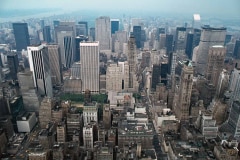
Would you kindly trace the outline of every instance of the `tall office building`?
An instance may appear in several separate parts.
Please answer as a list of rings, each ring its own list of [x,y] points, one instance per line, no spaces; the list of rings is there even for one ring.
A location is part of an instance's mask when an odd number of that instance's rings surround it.
[[[186,34],[186,28],[184,27],[177,27],[176,30],[176,35],[175,40],[174,51],[183,52],[185,52],[185,48]]]
[[[40,23],[41,29],[43,29],[45,25],[43,18],[42,20],[41,18]]]
[[[88,36],[88,23],[84,21],[82,21],[78,22],[78,24],[76,26],[76,35],[78,36],[82,35],[80,36]]]
[[[115,32],[119,30],[119,19],[111,19],[111,34],[115,34]]]
[[[160,81],[161,67],[161,65],[159,64],[153,64],[152,69],[152,77],[151,88],[155,90],[156,90],[156,87],[157,85]]]
[[[107,93],[108,91],[112,91],[121,92],[122,90],[122,67],[117,64],[111,64],[107,67],[106,76],[106,89]]]
[[[95,34],[95,28],[91,27],[93,28],[90,28],[89,33],[89,40],[91,41],[95,41],[95,37],[96,39]]]
[[[237,101],[240,101],[240,68],[235,68],[232,72],[230,78],[230,80],[229,89],[232,95],[231,96],[231,102],[239,100]]]
[[[196,52],[196,72],[200,74],[204,75],[204,74],[206,70],[206,66],[208,59],[208,53],[209,47],[216,45],[224,45],[226,33],[226,28],[214,28],[209,26],[205,26],[203,27],[202,28],[202,32],[201,34],[199,46]]]
[[[233,56],[237,59],[240,59],[240,40],[236,40],[234,48]]]
[[[166,34],[160,34],[159,37],[159,49],[165,49],[166,47]]]
[[[16,53],[9,53],[7,56],[7,60],[10,71],[10,77],[14,80],[18,79],[17,78],[18,68],[19,64],[18,57]]]
[[[87,89],[91,91],[91,93],[99,93],[99,52],[99,42],[81,42],[80,45],[81,61],[80,59],[81,65],[81,72],[82,86],[82,90],[84,93]]]
[[[59,26],[55,27],[55,33],[57,42],[60,48],[61,61],[63,66],[67,68],[70,68],[74,61],[75,53],[75,34],[74,27],[69,25],[62,25],[60,24]]]
[[[176,116],[177,116],[179,120],[183,121],[187,121],[189,120],[190,102],[192,89],[193,81],[193,69],[192,65],[190,61],[185,61],[187,62],[184,62],[181,75],[179,91],[179,102],[175,107]]]
[[[45,42],[50,43],[51,41],[51,33],[50,26],[44,26],[43,31],[43,39]]]
[[[136,47],[139,48],[141,48],[141,26],[133,26],[133,34],[135,38]]]
[[[217,87],[219,77],[221,72],[222,72],[224,65],[224,61],[226,53],[226,48],[222,46],[213,46],[209,48],[208,60],[207,65],[206,74],[205,76],[208,81],[216,87]]]
[[[51,73],[52,80],[52,84],[56,86],[57,85],[58,85],[62,84],[63,80],[62,79],[62,70],[60,54],[60,49],[58,45],[56,44],[49,44],[48,46],[47,44],[49,58]]]
[[[157,28],[156,32],[155,37],[156,40],[160,40],[160,34],[165,34],[166,32],[165,33],[165,28]]]
[[[173,35],[171,34],[166,34],[166,40],[165,44],[166,48],[166,53],[169,57],[170,55],[170,54],[173,50]]]
[[[111,48],[111,30],[110,19],[111,18],[107,17],[101,16],[103,17],[100,17],[96,19],[95,28],[96,41],[99,41],[99,49],[102,50],[110,50]]]
[[[190,32],[187,34],[186,47],[185,51],[189,59],[192,59],[193,45],[193,36],[194,36],[192,32]]]
[[[195,14],[193,15],[192,28],[195,28],[200,29],[201,25],[201,19],[200,14]]]
[[[88,41],[88,37],[84,36],[77,36],[76,38],[75,36],[76,50],[75,52],[76,54],[74,58],[75,62],[80,61],[80,42],[87,41]]]
[[[16,50],[18,51],[22,51],[24,49],[25,51],[30,44],[29,34],[28,29],[28,24],[26,23],[14,23],[12,24],[13,26],[13,31],[15,39],[16,45]]]
[[[48,97],[52,97],[53,96],[52,87],[51,73],[50,68],[48,51],[47,47],[44,45],[40,45],[38,46],[33,46],[27,47],[29,59],[30,71],[32,71],[33,75],[34,85],[37,89],[40,94]]]

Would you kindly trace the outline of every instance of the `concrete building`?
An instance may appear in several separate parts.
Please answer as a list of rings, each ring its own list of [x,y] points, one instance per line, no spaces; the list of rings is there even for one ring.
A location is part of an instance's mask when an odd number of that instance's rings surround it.
[[[80,79],[81,75],[80,76],[81,70],[80,72],[81,68],[81,63],[80,62],[76,62],[72,65],[71,70],[71,74],[70,79]]]
[[[27,47],[29,59],[30,71],[32,71],[33,75],[34,85],[34,87],[36,87],[38,92],[42,95],[46,96],[51,97],[53,96],[52,85],[51,74],[49,58],[48,51],[47,47],[44,45],[40,45],[38,46],[33,46]]]
[[[53,106],[54,108],[55,102],[53,99],[45,97],[42,101],[39,109],[39,119],[40,125],[42,129],[46,128],[46,127],[48,124],[52,119],[52,113],[51,113]]]
[[[84,148],[87,150],[93,150],[93,127],[90,125],[86,125],[88,126],[84,126],[83,129],[83,134]]]
[[[12,121],[11,123],[11,118],[8,116],[4,116],[0,117],[0,126],[4,131],[6,135],[8,140],[14,135],[14,131]]]
[[[36,125],[37,122],[35,113],[33,112],[26,112],[23,114],[18,116],[17,119],[17,124],[18,132],[26,132],[30,133],[35,125]]]
[[[76,132],[81,131],[81,127],[83,126],[82,118],[83,119],[82,115],[81,115],[78,113],[76,113],[76,108],[73,108],[69,109],[74,111],[75,112],[69,113],[67,115],[67,139],[68,141],[72,141],[73,140],[73,136],[74,136]]]
[[[104,105],[103,112],[103,124],[105,129],[110,129],[111,125],[111,113],[110,106],[108,105]]]
[[[17,54],[15,53],[8,53],[7,58],[8,66],[10,70],[9,76],[12,78],[10,79],[17,80],[17,76],[19,63]]]
[[[216,87],[218,83],[218,81],[220,74],[221,73],[224,66],[224,61],[226,53],[226,48],[225,48],[222,46],[213,46],[209,48],[208,60],[206,69],[206,73],[205,76],[208,81]]]
[[[65,142],[66,142],[66,126],[64,122],[58,122],[57,129],[56,127],[57,135],[57,141],[58,143]]]
[[[109,91],[114,91],[118,92],[122,91],[122,67],[117,64],[111,64],[107,67],[106,78],[106,89],[107,93]]]
[[[230,77],[229,90],[231,93],[231,103],[236,100],[240,100],[240,68],[234,68],[234,70],[232,72]]]
[[[180,120],[187,121],[189,120],[189,116],[190,102],[192,89],[193,81],[193,67],[190,61],[189,61],[184,62],[184,63],[181,75],[179,90],[179,103],[175,106],[174,110],[178,119]]]
[[[82,82],[82,90],[84,93],[87,89],[91,91],[91,93],[99,93],[99,52],[99,42],[82,42],[80,43],[81,61],[81,72],[82,78],[81,76]]]
[[[38,137],[40,145],[45,149],[51,149],[55,141],[56,131],[56,125],[53,123],[49,123],[44,129],[40,129],[42,130],[38,133]]]
[[[98,106],[97,108],[98,104],[96,103],[93,103],[89,104],[85,104],[83,110],[84,126],[86,126],[92,122],[94,122],[98,123]]]
[[[218,83],[216,87],[216,96],[221,98],[223,97],[225,92],[228,88],[229,82],[229,75],[227,70],[223,69],[219,76],[218,81]]]
[[[186,37],[187,33],[186,32],[186,28],[184,27],[177,27],[176,30],[176,34],[174,47],[174,51],[177,52],[185,52]]]
[[[63,112],[64,112],[62,107],[58,105],[54,106],[53,107],[51,113],[52,114],[51,117],[51,121],[56,122],[61,122],[63,117]]]
[[[196,56],[196,72],[200,74],[204,75],[206,70],[206,65],[208,61],[208,53],[209,47],[217,45],[224,45],[226,33],[226,28],[214,28],[209,26],[205,26],[203,27],[202,28],[202,32],[201,34],[200,41],[198,49],[196,53],[198,55],[195,55],[192,57]]]
[[[110,19],[111,18],[102,16],[98,18],[97,18],[95,22],[95,29],[96,41],[99,41],[99,49],[102,50],[111,50],[111,28]]]
[[[55,44],[53,44],[49,45],[51,44],[47,45],[49,57],[49,61],[50,65],[51,73],[52,84],[55,86],[57,85],[61,85],[63,81],[62,78],[62,69],[60,55],[60,50],[59,46]]]

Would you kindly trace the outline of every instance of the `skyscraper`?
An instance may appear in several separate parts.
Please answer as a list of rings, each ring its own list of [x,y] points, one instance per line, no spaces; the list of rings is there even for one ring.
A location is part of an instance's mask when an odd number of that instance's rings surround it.
[[[174,47],[174,51],[185,52],[185,48],[186,32],[186,28],[184,27],[177,27],[176,32],[175,43]]]
[[[170,56],[170,54],[173,50],[173,35],[171,34],[166,34],[166,43],[165,41],[166,51],[167,55]]]
[[[194,28],[200,29],[201,25],[201,19],[200,14],[195,14],[193,15],[192,28],[196,29]]]
[[[95,28],[96,41],[99,41],[99,49],[102,50],[110,50],[111,48],[111,44],[110,46],[111,40],[111,31],[110,18],[108,17],[101,16],[103,17],[100,17],[96,19]]]
[[[51,74],[49,60],[48,50],[46,46],[44,45],[41,45],[37,46],[33,46],[27,47],[28,52],[30,69],[33,73],[34,86],[35,86],[40,94],[48,97],[52,97],[53,96],[52,87]]]
[[[62,84],[62,69],[61,65],[60,50],[59,46],[56,44],[49,44],[48,46],[47,44],[49,59],[51,72],[52,82],[53,85],[58,85]]]
[[[133,34],[135,38],[136,47],[139,48],[141,48],[141,26],[133,26]]]
[[[89,33],[89,40],[94,41],[95,41],[95,28],[91,27],[93,28],[90,28]]]
[[[192,59],[193,45],[193,36],[194,36],[192,32],[189,32],[187,35],[186,47],[185,51],[189,59]]]
[[[239,100],[237,101],[240,101],[240,68],[235,68],[232,72],[230,78],[230,80],[229,89],[232,95],[231,98],[231,102]]]
[[[76,26],[76,35],[78,36],[82,35],[80,36],[88,36],[88,23],[84,21],[82,21],[78,22],[78,24]]]
[[[119,30],[119,19],[111,19],[111,34],[115,34],[115,32]]]
[[[111,64],[107,67],[106,78],[106,89],[107,93],[108,91],[112,91],[121,92],[122,90],[122,67],[117,64]]]
[[[200,41],[198,49],[196,53],[196,72],[203,75],[206,70],[206,66],[208,59],[208,53],[209,47],[216,45],[224,45],[226,32],[226,28],[215,28],[208,26],[204,26],[203,28],[202,26],[202,31],[200,39]]]
[[[234,49],[234,53],[233,54],[236,59],[240,59],[240,40],[236,40]]]
[[[43,39],[45,42],[50,43],[51,41],[51,35],[50,30],[50,26],[44,26],[43,31]]]
[[[192,65],[190,61],[185,61],[187,62],[184,62],[182,71],[181,75],[179,91],[179,103],[175,106],[176,108],[174,109],[179,120],[185,121],[189,120],[189,114],[190,102],[192,89],[193,81],[193,69]]]
[[[62,25],[60,24],[59,26],[55,27],[55,33],[57,42],[60,48],[60,53],[61,57],[62,65],[67,68],[70,68],[74,61],[75,53],[75,36],[74,28],[71,26],[66,25]]]
[[[99,93],[99,42],[81,42],[80,45],[81,61],[80,59],[81,65],[81,72],[82,86],[82,90],[84,93],[87,89],[91,91],[91,93]]]
[[[88,41],[88,37],[84,36],[77,36],[76,38],[75,36],[75,40],[76,44],[75,42],[76,46],[76,56],[74,58],[75,62],[80,61],[80,42],[84,41]]]
[[[213,46],[209,48],[208,60],[206,72],[206,76],[205,74],[207,80],[216,87],[217,87],[219,76],[223,69],[224,65],[224,61],[226,53],[226,48],[222,46]]]
[[[11,24],[13,25],[13,31],[15,39],[16,45],[17,52],[18,51],[23,51],[21,50],[25,49],[25,51],[30,44],[30,41],[29,36],[28,27],[27,23],[15,23]]]
[[[19,64],[18,57],[16,53],[9,53],[7,56],[8,65],[10,70],[10,77],[14,80],[18,79],[17,78],[18,68]]]

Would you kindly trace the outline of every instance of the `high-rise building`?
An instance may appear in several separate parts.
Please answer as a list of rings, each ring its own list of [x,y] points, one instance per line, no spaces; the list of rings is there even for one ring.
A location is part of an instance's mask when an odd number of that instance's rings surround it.
[[[53,96],[52,87],[51,74],[49,60],[48,50],[46,46],[44,45],[41,45],[37,46],[31,46],[27,48],[28,52],[30,69],[33,73],[34,86],[35,86],[40,94],[46,96],[51,97]]]
[[[80,45],[81,61],[80,59],[81,65],[81,72],[82,86],[82,90],[84,93],[87,89],[91,91],[91,93],[99,93],[99,52],[99,42],[81,42]]]
[[[160,36],[160,34],[165,34],[166,32],[165,33],[165,28],[157,28],[155,36],[156,40],[159,40]]]
[[[133,26],[133,34],[135,38],[136,47],[139,48],[141,48],[141,26]]]
[[[81,68],[81,63],[80,62],[76,62],[72,65],[71,70],[71,74],[70,79],[80,79],[81,75],[80,77],[81,70],[80,72]]]
[[[16,53],[9,53],[7,56],[8,65],[10,70],[10,77],[14,80],[18,79],[17,78],[18,68],[19,64],[18,57]]]
[[[88,103],[84,105],[83,112],[83,116],[84,126],[86,126],[92,122],[94,122],[98,123],[98,110],[97,103]]]
[[[225,47],[227,43],[228,44],[230,41],[231,43],[232,37],[232,35],[228,34],[226,34],[224,45]]]
[[[160,34],[159,37],[159,49],[165,49],[166,43],[166,34]]]
[[[229,91],[230,91],[232,95],[231,96],[231,102],[235,101],[240,100],[240,68],[234,68],[234,69],[231,74],[230,78]]]
[[[156,87],[157,85],[160,81],[161,67],[161,65],[157,64],[153,64],[152,73],[152,81],[151,85],[152,83],[151,87],[156,90]]]
[[[174,51],[183,52],[185,52],[185,48],[186,34],[186,28],[184,27],[177,27],[176,30],[176,35],[175,40]]]
[[[122,67],[117,64],[111,64],[107,67],[106,78],[106,89],[107,93],[108,91],[112,91],[121,92],[122,90]]]
[[[16,45],[17,52],[18,51],[22,51],[24,49],[25,51],[30,44],[29,34],[28,29],[28,24],[26,23],[14,23],[12,24],[13,26],[13,31],[15,39]]]
[[[185,51],[189,59],[192,59],[193,45],[193,38],[194,36],[192,32],[189,32],[187,35],[186,47]]]
[[[75,53],[75,29],[73,26],[69,25],[60,25],[56,27],[55,28],[56,41],[60,48],[61,61],[63,66],[67,68],[70,68],[74,61]]]
[[[51,111],[54,106],[54,104],[55,104],[53,99],[45,97],[42,101],[39,109],[39,120],[41,128],[44,129],[46,128],[49,122],[50,122],[52,118],[51,117]]]
[[[193,67],[190,61],[186,61],[183,66],[181,75],[179,91],[179,103],[175,106],[176,108],[174,109],[179,120],[186,121],[190,120],[189,119],[190,103],[192,89],[193,81]]]
[[[222,46],[213,46],[209,48],[208,61],[207,66],[206,73],[205,75],[207,80],[216,87],[217,87],[219,76],[223,69],[224,65],[224,61],[226,53],[226,48]]]
[[[82,35],[80,36],[88,36],[88,23],[84,21],[82,21],[78,22],[78,24],[76,26],[76,35],[78,36]]]
[[[115,34],[115,32],[119,30],[119,19],[111,19],[111,34]]]
[[[111,48],[111,28],[110,19],[111,18],[102,16],[96,19],[95,27],[96,37],[96,41],[99,41],[99,49],[102,50],[110,50]]]
[[[43,39],[45,42],[50,43],[51,41],[51,33],[50,26],[44,26],[43,31]]]
[[[84,36],[77,36],[76,38],[75,36],[76,48],[76,54],[74,58],[75,62],[81,61],[80,60],[80,42],[87,41],[88,41],[88,37]]]
[[[196,72],[200,74],[204,75],[204,74],[206,70],[206,66],[208,59],[208,53],[209,47],[216,45],[222,45],[223,47],[224,43],[226,34],[226,28],[214,28],[209,26],[205,26],[203,27],[202,28],[202,32],[201,34],[199,46],[196,53]]]
[[[41,18],[40,23],[41,29],[43,29],[45,25],[43,18],[42,20]]]
[[[196,29],[194,28],[200,29],[201,25],[201,19],[200,14],[193,14],[192,28],[193,28]]]
[[[56,44],[49,44],[48,46],[47,44],[49,59],[51,72],[52,82],[53,85],[58,85],[62,84],[63,80],[62,79],[62,70],[60,54],[60,49],[58,45]]]
[[[240,40],[236,40],[234,50],[233,55],[236,59],[240,59]]]
[[[89,125],[84,127],[83,128],[83,134],[84,148],[87,150],[92,150],[93,148],[93,127]]]
[[[169,57],[170,55],[170,54],[173,50],[173,35],[171,34],[166,34],[166,40],[165,44],[166,48],[166,53]]]
[[[95,32],[95,28],[91,27],[93,28],[90,28],[89,33],[89,40],[91,41],[95,41],[95,34],[96,36]]]

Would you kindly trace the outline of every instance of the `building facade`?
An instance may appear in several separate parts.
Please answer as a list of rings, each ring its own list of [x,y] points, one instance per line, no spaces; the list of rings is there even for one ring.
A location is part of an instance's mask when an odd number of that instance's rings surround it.
[[[111,28],[110,19],[111,18],[107,17],[102,16],[102,17],[97,18],[95,24],[95,29],[96,41],[99,41],[99,49],[102,50],[110,50],[111,48]]]
[[[22,51],[24,49],[25,51],[30,44],[29,34],[28,29],[28,24],[26,23],[14,23],[12,24],[13,28],[13,31],[15,39],[16,45],[16,46],[17,51]]]

